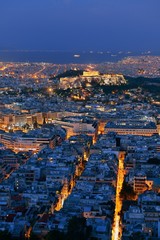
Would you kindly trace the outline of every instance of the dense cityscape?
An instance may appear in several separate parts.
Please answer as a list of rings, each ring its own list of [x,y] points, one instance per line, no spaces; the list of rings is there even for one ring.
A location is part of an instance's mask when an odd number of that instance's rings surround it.
[[[40,63],[26,63],[0,62],[0,69],[0,169],[0,239],[36,239],[101,240],[160,239],[160,233],[160,133],[160,97],[159,93],[160,79],[160,57],[148,56],[139,57],[129,57],[115,63],[91,64],[62,64]]]
[[[119,1],[107,0],[1,0],[0,27],[0,240],[160,240],[160,43],[160,13],[160,0],[136,0],[132,1],[124,0]]]

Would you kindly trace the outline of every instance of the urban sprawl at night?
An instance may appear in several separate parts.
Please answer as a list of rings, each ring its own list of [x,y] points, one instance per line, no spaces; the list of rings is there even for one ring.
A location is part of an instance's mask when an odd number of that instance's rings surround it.
[[[160,97],[159,93],[160,81],[160,56],[147,56],[133,57],[129,56],[115,63],[89,64],[63,64],[19,62],[0,62],[0,199],[0,239],[5,239],[76,240],[121,240],[160,239]]]

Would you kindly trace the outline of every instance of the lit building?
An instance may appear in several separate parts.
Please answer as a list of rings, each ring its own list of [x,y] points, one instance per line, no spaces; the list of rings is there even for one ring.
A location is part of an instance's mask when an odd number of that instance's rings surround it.
[[[3,163],[4,163],[12,167],[15,167],[15,169],[18,165],[18,160],[17,156],[13,153],[10,153],[4,156],[3,157]]]
[[[14,115],[12,119],[12,124],[20,126],[22,126],[27,123],[26,122],[27,117],[26,119],[27,116],[23,114],[21,115]]]
[[[7,148],[11,149],[16,152],[25,151],[30,151],[37,152],[45,146],[48,146],[53,149],[56,144],[57,135],[56,128],[52,125],[47,124],[49,125],[47,125],[43,125],[45,126],[40,129],[32,130],[30,131],[26,134],[23,133],[15,135],[13,132],[13,134],[9,133],[3,133],[1,134],[0,143],[3,143],[6,147]],[[60,132],[61,128],[58,130]],[[59,136],[59,132],[58,131],[58,137]]]
[[[95,76],[93,77],[98,76],[100,75],[99,71],[84,71],[83,74],[84,77],[92,77]]]
[[[147,136],[151,136],[154,134],[158,134],[158,131],[155,123],[153,122],[140,121],[136,121],[129,119],[131,120],[122,121],[124,120],[110,121],[108,122],[105,127],[104,132],[106,134],[110,132],[115,132],[120,135],[130,135],[128,134],[135,135]]]
[[[55,120],[51,121],[55,124],[60,124],[65,130],[66,128],[67,134],[67,139],[72,136],[81,134],[85,134],[92,137],[94,142],[97,138],[98,130],[98,123],[92,119],[85,119],[85,116],[84,118],[79,116],[73,116],[71,117],[67,117],[63,118],[63,121]]]
[[[138,172],[134,177],[133,187],[135,192],[138,194],[140,194],[147,190],[151,190],[152,189],[153,181],[147,181],[147,178],[145,174],[141,172]]]

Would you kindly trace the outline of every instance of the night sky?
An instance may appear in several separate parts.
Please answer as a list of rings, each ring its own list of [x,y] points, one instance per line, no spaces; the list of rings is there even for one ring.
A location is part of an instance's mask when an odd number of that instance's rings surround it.
[[[0,50],[6,49],[13,50],[19,49],[22,50],[50,50],[63,51],[100,50],[122,51],[125,50],[137,51],[146,50],[159,50],[160,42],[160,0],[0,0]]]

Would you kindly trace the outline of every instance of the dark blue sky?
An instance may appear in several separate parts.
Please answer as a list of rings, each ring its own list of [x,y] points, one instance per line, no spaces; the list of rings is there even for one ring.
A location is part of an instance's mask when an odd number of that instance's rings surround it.
[[[159,50],[160,42],[160,0],[1,0],[0,6],[1,10],[0,17],[0,49],[17,49],[40,50],[60,50],[64,51],[77,50],[129,50],[133,51],[152,50]]]

